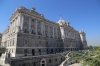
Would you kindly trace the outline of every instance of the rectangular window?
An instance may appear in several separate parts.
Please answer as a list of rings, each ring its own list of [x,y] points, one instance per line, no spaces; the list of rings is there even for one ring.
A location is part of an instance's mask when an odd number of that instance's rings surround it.
[[[32,44],[34,44],[34,40],[32,40]]]
[[[39,52],[41,52],[41,49],[39,49]]]
[[[27,40],[25,40],[25,44],[27,44]]]

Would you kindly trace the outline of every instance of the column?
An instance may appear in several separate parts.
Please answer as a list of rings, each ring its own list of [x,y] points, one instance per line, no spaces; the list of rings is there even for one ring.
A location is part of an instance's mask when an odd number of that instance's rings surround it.
[[[16,28],[16,32],[19,32],[19,19],[17,17]]]
[[[58,36],[57,27],[56,29],[56,36],[58,40]]]
[[[31,18],[29,18],[29,32],[31,35]]]
[[[54,37],[54,26],[53,28],[53,39]]]
[[[12,32],[12,23],[11,21],[10,28],[10,35]]]
[[[13,33],[15,30],[15,24],[16,18],[15,21],[13,23]]]
[[[14,33],[16,30],[16,24],[17,20],[15,18],[14,27]]]
[[[17,32],[17,26],[18,18],[16,18],[15,28],[15,32]]]
[[[60,27],[61,32],[61,36],[63,40],[65,37],[64,27]]]
[[[43,22],[41,22],[41,33],[43,36]]]
[[[67,29],[65,29],[65,38],[67,38]]]
[[[37,35],[37,19],[35,22],[35,32]]]
[[[20,14],[19,16],[20,24],[20,29],[22,33],[23,31],[23,25],[24,19],[24,15]]]
[[[48,36],[50,39],[50,26],[48,24]]]
[[[12,22],[12,23],[12,28],[11,26],[12,30],[12,34],[14,30],[13,26],[14,24],[14,22]]]
[[[17,19],[15,19],[14,28],[14,32],[16,32],[16,25]]]
[[[44,29],[44,33],[43,31],[45,37],[45,24],[43,25]]]

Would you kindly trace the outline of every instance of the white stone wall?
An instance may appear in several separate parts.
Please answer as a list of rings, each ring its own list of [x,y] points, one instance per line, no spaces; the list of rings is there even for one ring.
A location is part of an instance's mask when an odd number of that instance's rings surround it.
[[[56,23],[52,23],[54,22],[48,20],[43,17],[44,16],[34,11],[31,11],[24,8],[20,8],[19,10],[18,8],[14,14],[10,19],[10,25],[2,34],[2,38],[1,43],[3,48],[4,45],[7,49],[6,53],[11,53],[11,57],[15,57],[16,55],[16,49],[18,42],[17,44],[18,38],[18,33],[26,34],[30,35],[34,35],[39,36],[39,35],[46,38],[46,39],[51,38],[55,40],[60,40],[58,41],[62,40],[64,42],[60,43],[59,41],[58,45],[60,44],[64,46],[64,49],[79,48],[81,44],[80,42],[83,42],[84,47],[86,47],[87,46],[85,33],[80,32],[82,33],[80,33],[74,29],[74,28],[70,26],[69,22],[67,22],[61,19]],[[57,45],[54,43],[53,43],[53,44]],[[50,45],[53,46],[55,45]]]

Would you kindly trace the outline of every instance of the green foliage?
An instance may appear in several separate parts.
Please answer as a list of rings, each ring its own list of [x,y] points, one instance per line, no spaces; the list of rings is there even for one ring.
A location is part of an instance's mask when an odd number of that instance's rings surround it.
[[[89,51],[90,50],[93,50],[93,46],[88,46]]]
[[[87,66],[85,65],[92,66],[100,66],[100,49],[99,51],[100,47],[95,47],[95,50],[86,51],[82,52],[72,52],[71,55],[71,61],[69,62],[80,63],[83,65],[81,66]]]

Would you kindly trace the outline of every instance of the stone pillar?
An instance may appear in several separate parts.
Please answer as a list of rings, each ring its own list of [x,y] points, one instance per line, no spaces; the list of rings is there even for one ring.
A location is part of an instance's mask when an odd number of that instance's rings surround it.
[[[67,37],[67,28],[65,34],[66,32],[66,39]]]
[[[15,21],[13,23],[13,33],[15,30],[15,24],[16,18]]]
[[[19,32],[19,19],[17,18],[16,28],[16,32]]]
[[[12,33],[12,23],[11,21],[10,29],[10,33]]]
[[[20,29],[22,33],[23,31],[23,25],[24,19],[24,15],[20,14],[19,17],[20,25]]]
[[[48,36],[50,39],[50,26],[48,26]]]
[[[54,26],[53,28],[53,39],[54,37]]]
[[[17,20],[15,18],[14,27],[14,33],[16,30],[16,24]]]
[[[41,33],[43,36],[43,22],[41,22]]]
[[[14,30],[14,25],[13,27],[14,23],[13,21],[12,24],[12,34]]]
[[[61,36],[63,40],[65,37],[64,27],[60,27],[61,32]]]
[[[44,29],[44,33],[43,31],[45,37],[45,24],[43,25]]]
[[[57,28],[56,29],[56,37],[58,40],[58,35]]]
[[[37,19],[35,22],[35,32],[37,35]]]
[[[16,32],[16,25],[17,19],[15,19],[14,26],[14,32]]]
[[[31,35],[31,18],[29,18],[29,32]]]

